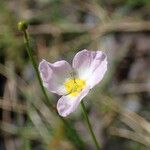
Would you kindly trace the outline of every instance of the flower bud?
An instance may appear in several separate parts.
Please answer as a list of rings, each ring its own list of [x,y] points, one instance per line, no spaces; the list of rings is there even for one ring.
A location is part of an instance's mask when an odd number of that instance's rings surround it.
[[[20,21],[18,24],[18,30],[21,31],[25,31],[28,27],[28,23],[24,21]]]

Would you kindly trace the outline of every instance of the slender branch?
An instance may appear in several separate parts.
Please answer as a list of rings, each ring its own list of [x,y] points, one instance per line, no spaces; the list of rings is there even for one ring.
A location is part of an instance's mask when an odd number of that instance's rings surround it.
[[[37,77],[39,81],[40,86],[43,93],[47,102],[49,102],[50,105],[53,109],[53,107],[51,103],[50,103],[48,99],[48,97],[43,86],[42,82],[38,69],[37,64],[34,58],[33,57],[32,51],[29,45],[29,40],[26,30],[23,31],[24,34],[26,47],[27,47],[27,51],[29,56],[34,68],[37,75]],[[98,150],[100,150],[100,148],[95,136],[90,123],[88,116],[86,112],[86,109],[82,100],[81,105],[82,106],[86,121],[88,125],[90,133],[97,149]]]
[[[43,85],[42,82],[38,69],[37,64],[34,58],[33,57],[32,51],[29,44],[29,40],[26,30],[24,30],[23,33],[24,33],[25,43],[27,50],[29,56],[32,63],[37,76],[40,86],[41,89],[45,98],[46,102],[50,104],[49,105],[53,108],[53,107],[49,100]]]
[[[26,30],[28,26],[26,22],[23,21],[18,23],[18,29],[24,33],[25,43],[27,50],[29,56],[33,66],[35,70],[35,72],[37,76],[41,89],[45,97],[46,102],[48,103],[51,108],[52,111],[53,109],[53,112],[57,113],[56,109],[57,108],[53,107],[52,102],[51,104],[48,98],[47,94],[42,83],[42,82],[39,72],[36,61],[35,60],[33,56],[32,49],[30,47],[28,34],[27,34]],[[74,144],[78,147],[82,149],[86,149],[84,148],[84,144],[83,142],[78,135],[75,129],[71,126],[69,122],[68,122],[63,118],[60,116],[59,117],[64,124],[67,129],[67,131],[70,131],[66,133],[67,137],[71,140],[70,141],[74,142]],[[75,142],[76,140],[76,144]]]
[[[97,150],[100,150],[100,147],[98,143],[95,135],[92,128],[90,121],[88,117],[88,114],[87,114],[85,106],[83,101],[81,101],[81,106],[83,110],[84,116],[88,126],[91,136],[95,144]]]

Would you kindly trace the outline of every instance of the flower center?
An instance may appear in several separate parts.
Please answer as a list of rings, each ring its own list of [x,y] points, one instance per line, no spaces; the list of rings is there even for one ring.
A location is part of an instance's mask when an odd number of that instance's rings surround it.
[[[77,96],[83,89],[86,85],[86,82],[83,80],[78,78],[76,79],[70,79],[65,82],[64,85],[68,94],[70,94],[72,96]]]

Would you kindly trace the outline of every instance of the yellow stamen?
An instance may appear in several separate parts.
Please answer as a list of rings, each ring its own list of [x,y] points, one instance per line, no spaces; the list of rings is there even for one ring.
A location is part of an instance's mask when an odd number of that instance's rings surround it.
[[[83,89],[86,85],[86,82],[83,80],[78,78],[76,79],[68,79],[64,84],[65,87],[68,94],[70,94],[72,96],[77,96]]]

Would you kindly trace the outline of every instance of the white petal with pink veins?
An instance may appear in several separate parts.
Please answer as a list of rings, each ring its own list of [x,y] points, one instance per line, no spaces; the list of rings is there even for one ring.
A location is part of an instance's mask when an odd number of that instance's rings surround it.
[[[72,71],[72,69],[69,63],[63,60],[61,61],[56,62],[52,64],[46,61],[47,60],[42,60],[39,65],[39,69],[40,73],[43,83],[44,86],[50,91],[54,93],[56,93],[60,95],[62,95],[66,94],[66,90],[64,86],[65,81],[69,78],[70,78],[70,74]]]
[[[75,111],[81,101],[88,93],[90,89],[91,88],[87,87],[81,91],[78,96],[73,96],[69,95],[63,96],[59,99],[57,104],[57,108],[59,115],[63,116],[64,117],[65,117],[71,113]]]
[[[101,51],[93,51],[83,50],[79,52],[75,55],[75,56],[73,60],[73,69],[77,71],[78,77],[84,80],[86,80],[87,85],[89,85],[91,89],[92,88],[99,83],[102,79],[104,75],[107,70],[107,58],[105,53]]]

